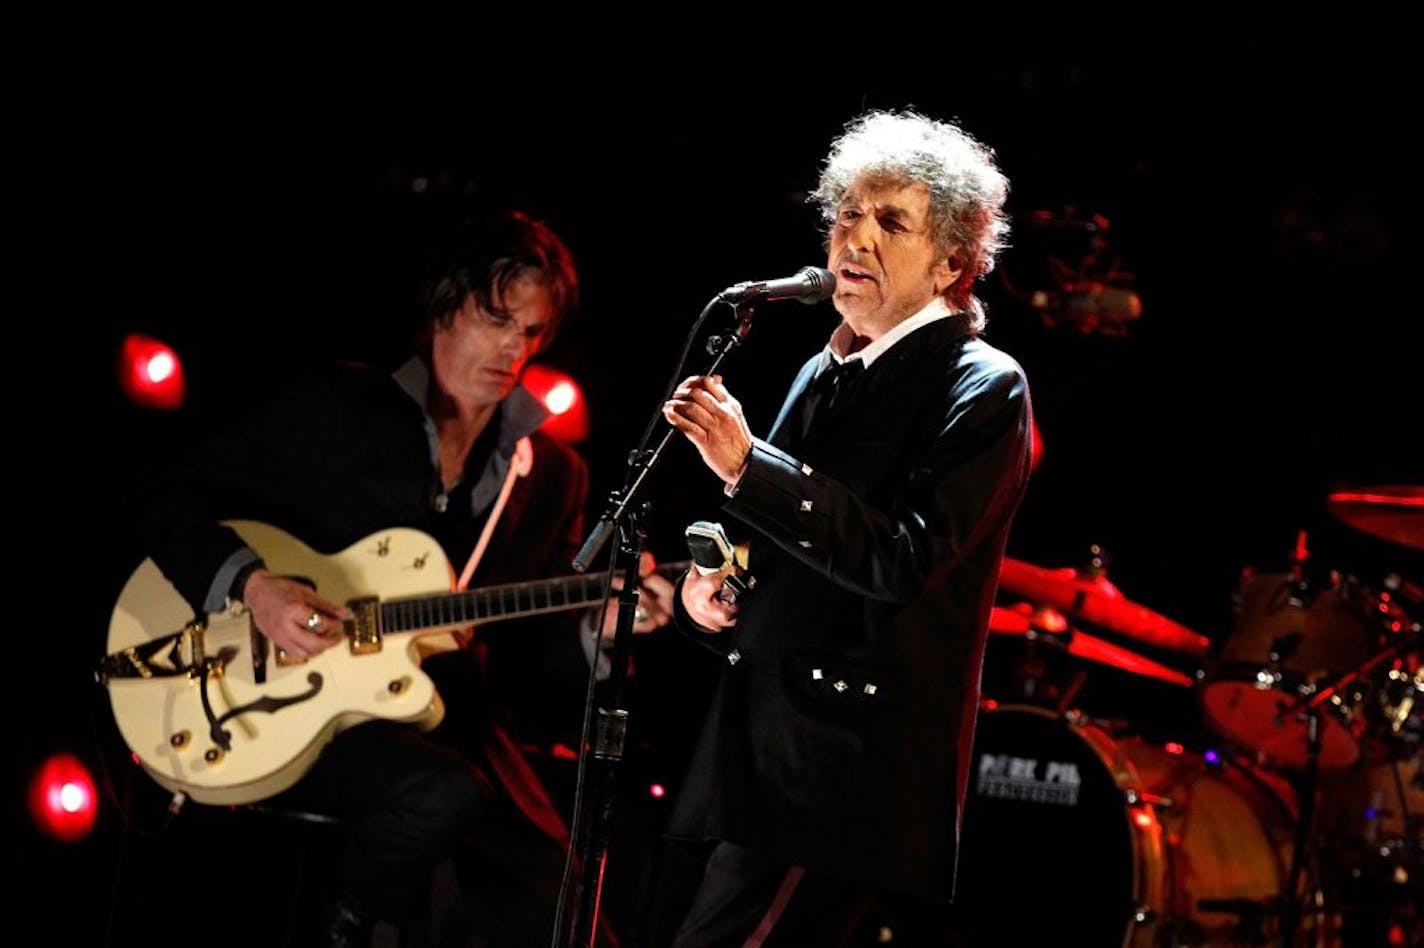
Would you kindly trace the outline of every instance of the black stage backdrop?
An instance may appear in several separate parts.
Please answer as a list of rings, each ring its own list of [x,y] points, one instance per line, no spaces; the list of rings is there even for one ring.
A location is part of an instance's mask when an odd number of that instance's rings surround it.
[[[989,340],[1020,359],[1030,378],[1044,451],[1010,544],[1010,556],[1046,567],[1084,567],[1095,544],[1110,555],[1108,577],[1129,598],[1223,643],[1232,635],[1231,601],[1242,568],[1281,569],[1304,532],[1314,572],[1340,571],[1378,589],[1392,573],[1424,583],[1419,552],[1348,527],[1326,509],[1329,491],[1348,486],[1424,483],[1420,377],[1420,81],[1403,21],[1288,14],[1180,24],[1118,16],[1060,23],[897,18],[883,38],[854,18],[716,12],[561,19],[389,10],[328,16],[104,13],[77,22],[27,23],[16,39],[35,59],[11,118],[21,277],[34,282],[13,310],[15,366],[12,536],[30,537],[11,560],[16,612],[10,800],[21,824],[25,778],[43,755],[68,748],[97,767],[106,753],[106,703],[89,677],[118,588],[137,560],[110,528],[111,484],[124,465],[271,368],[311,358],[376,358],[404,340],[419,244],[439,222],[478,206],[517,206],[545,219],[570,242],[583,275],[583,311],[546,359],[582,384],[591,414],[592,523],[661,399],[699,312],[723,286],[824,264],[817,217],[804,200],[829,139],[863,107],[911,107],[962,122],[996,149],[1013,183],[1014,243],[983,293],[990,306]],[[630,780],[676,786],[711,669],[671,633],[638,642]],[[106,797],[95,836],[77,845],[36,842],[31,874],[58,944],[102,939],[115,880],[124,880],[122,821]],[[763,432],[793,371],[836,324],[829,305],[765,304],[723,374]],[[1194,690],[1059,656],[1050,660],[1048,690],[1085,669],[1077,706],[1159,739],[1208,746]],[[687,446],[675,440],[648,484],[650,548],[664,560],[685,557],[681,530],[693,518],[717,519],[718,488]],[[127,404],[114,381],[117,346],[128,332],[151,333],[179,350],[192,383],[188,407],[167,415]],[[1030,294],[1059,290],[1066,274],[1107,281],[1140,295],[1141,318],[1107,326],[1040,309]],[[1020,643],[994,640],[986,682],[1003,701],[1022,697]],[[1190,674],[1193,659],[1091,629]],[[650,838],[664,803],[640,802],[624,817]]]

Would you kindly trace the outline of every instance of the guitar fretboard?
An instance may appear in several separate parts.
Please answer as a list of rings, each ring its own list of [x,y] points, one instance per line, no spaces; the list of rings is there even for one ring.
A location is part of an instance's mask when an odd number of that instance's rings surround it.
[[[425,596],[382,602],[380,608],[382,629],[389,633],[457,625],[466,625],[494,619],[506,619],[564,611],[594,604],[603,598],[607,572],[484,587],[466,592]],[[681,573],[687,562],[661,565],[657,571],[670,579]]]

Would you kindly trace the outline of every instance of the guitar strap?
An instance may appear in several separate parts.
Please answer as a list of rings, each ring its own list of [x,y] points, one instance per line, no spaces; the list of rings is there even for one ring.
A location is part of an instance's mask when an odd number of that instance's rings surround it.
[[[491,719],[483,750],[498,778],[520,810],[542,832],[566,847],[570,842],[569,830],[540,779],[512,737],[497,721]],[[480,538],[455,588],[463,592],[467,587],[487,546],[496,523],[502,513],[516,478],[526,476],[532,468],[533,454],[530,440],[526,435],[517,442],[503,486],[491,510]]]
[[[493,529],[501,514],[517,477],[526,476],[532,468],[533,453],[530,438],[526,436],[519,439],[515,446],[507,473],[499,495],[493,505],[482,533],[466,565],[457,585],[457,591],[464,591],[467,587],[490,539]]]

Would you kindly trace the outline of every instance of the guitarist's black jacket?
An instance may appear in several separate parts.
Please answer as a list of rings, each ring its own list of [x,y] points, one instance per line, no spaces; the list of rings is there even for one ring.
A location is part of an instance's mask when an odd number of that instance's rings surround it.
[[[517,440],[528,434],[534,452],[532,471],[517,480],[469,587],[567,575],[584,536],[583,517],[588,491],[587,465],[573,449],[536,429],[546,412],[526,389],[516,388],[470,453],[463,481],[446,495],[439,477],[434,428],[423,407],[429,371],[423,357],[416,357],[394,372],[345,365],[315,366],[244,393],[242,408],[135,473],[124,495],[125,520],[137,542],[198,614],[222,608],[234,576],[254,555],[223,520],[256,520],[280,528],[319,553],[335,553],[381,530],[402,526],[427,532],[441,542],[455,576],[461,574],[501,487]],[[577,612],[479,627],[482,680],[477,688],[442,684],[441,656],[425,663],[445,699],[448,717],[499,719],[525,744],[577,739],[589,666],[577,633]]]

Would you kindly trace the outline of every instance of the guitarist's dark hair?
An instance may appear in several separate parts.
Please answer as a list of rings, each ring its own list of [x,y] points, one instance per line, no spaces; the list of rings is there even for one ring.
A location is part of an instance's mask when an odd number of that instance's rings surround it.
[[[528,276],[537,277],[552,294],[556,309],[553,324],[542,340],[546,346],[577,307],[579,299],[578,278],[572,255],[565,244],[547,224],[519,211],[506,211],[462,220],[444,230],[429,255],[420,296],[424,324],[419,339],[426,342],[436,325],[448,326],[470,295],[485,310],[500,313],[505,291],[513,280]]]

